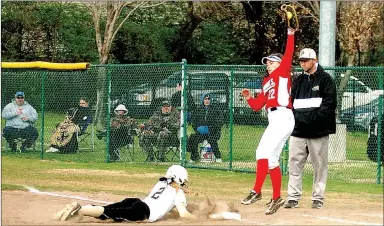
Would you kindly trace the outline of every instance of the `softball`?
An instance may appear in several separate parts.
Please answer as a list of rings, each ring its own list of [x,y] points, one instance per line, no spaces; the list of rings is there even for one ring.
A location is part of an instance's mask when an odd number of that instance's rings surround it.
[[[286,13],[288,20],[291,20],[293,16],[291,12],[286,12]]]

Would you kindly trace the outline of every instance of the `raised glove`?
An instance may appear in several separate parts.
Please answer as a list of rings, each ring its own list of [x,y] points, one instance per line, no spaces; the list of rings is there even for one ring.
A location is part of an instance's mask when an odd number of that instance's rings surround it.
[[[208,126],[200,126],[197,128],[197,132],[198,132],[203,135],[210,133],[209,132]]]

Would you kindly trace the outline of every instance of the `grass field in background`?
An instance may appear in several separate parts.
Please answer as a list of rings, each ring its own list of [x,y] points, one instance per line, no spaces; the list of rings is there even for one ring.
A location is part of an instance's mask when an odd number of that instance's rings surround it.
[[[148,189],[152,187],[158,177],[164,175],[168,166],[161,165],[135,164],[118,164],[96,163],[91,164],[20,158],[8,156],[2,156],[2,190],[23,190],[22,185],[29,185],[45,191],[67,191],[100,192],[106,192],[115,194],[136,195],[143,195],[147,194]],[[207,194],[216,196],[219,194],[240,198],[253,186],[254,180],[254,174],[225,171],[193,169],[188,169],[190,177],[190,188],[196,191],[202,191]],[[352,183],[329,179],[327,185],[327,192],[347,193],[352,194],[365,193],[383,195],[383,188],[382,184],[366,184]],[[304,178],[303,185],[304,193],[310,194],[312,187],[312,178]],[[282,193],[286,195],[286,191],[288,177],[283,175]],[[265,189],[272,189],[268,178],[265,184]],[[127,186],[135,188],[127,191]]]
[[[55,128],[58,123],[62,122],[64,118],[64,114],[45,113],[44,132],[44,142],[43,153],[41,153],[41,147],[40,143],[41,137],[41,119],[35,123],[40,135],[36,144],[36,151],[29,151],[23,154],[17,153],[10,153],[7,147],[4,139],[2,139],[2,156],[30,158],[33,159],[41,159],[42,155],[44,160],[56,160],[66,162],[83,162],[102,163],[107,161],[106,144],[105,139],[99,140],[94,137],[95,147],[93,151],[83,149],[91,147],[85,143],[80,144],[80,149],[78,154],[70,154],[44,153],[49,147],[50,137]],[[377,165],[366,157],[367,133],[357,132],[347,132],[346,143],[346,156],[347,160],[343,162],[329,163],[329,177],[343,181],[370,183],[375,183],[377,171]],[[239,125],[234,125],[233,132],[233,161],[232,166],[234,170],[254,171],[255,167],[255,150],[265,128],[261,126]],[[224,163],[213,165],[209,163],[190,165],[188,166],[212,167],[224,169],[228,169],[229,165],[228,161],[229,157],[229,127],[225,124],[222,129],[221,138],[219,142],[220,149]],[[128,154],[127,149],[122,149],[124,152],[122,156],[126,162],[131,162],[133,153],[133,161],[139,163],[144,162],[146,156],[139,146],[138,138],[135,137],[134,149]],[[305,171],[305,175],[312,177],[313,172],[312,167],[308,164]],[[192,132],[191,126],[188,126],[188,134]],[[177,163],[178,159],[174,157],[173,162]],[[171,159],[172,155],[168,153],[168,159]],[[187,153],[187,161],[191,153]],[[137,120],[142,123],[145,120]],[[3,128],[5,124],[2,120]],[[91,131],[89,126],[88,132]]]
[[[262,126],[238,125],[234,125],[233,132],[233,156],[235,161],[247,161],[255,159],[255,150],[263,133],[265,128]],[[366,154],[368,134],[364,132],[347,132],[346,143],[346,155],[348,160],[354,160],[369,161]],[[45,112],[44,131],[45,151],[49,146],[49,141],[52,133],[58,123],[62,122],[64,118],[63,114]],[[224,125],[222,129],[221,138],[219,141],[219,146],[224,160],[228,160],[229,152],[229,129],[228,125]],[[96,152],[105,152],[106,145],[105,144],[105,138],[101,142],[95,136]],[[36,126],[39,131],[39,137],[37,143],[40,147],[41,133],[41,120],[36,120]],[[188,134],[192,133],[192,128],[188,125]],[[2,129],[5,125],[5,121],[3,118],[2,123]],[[142,122],[146,120],[139,119],[138,121]],[[6,148],[5,143],[1,147]],[[91,131],[89,127],[88,132]]]

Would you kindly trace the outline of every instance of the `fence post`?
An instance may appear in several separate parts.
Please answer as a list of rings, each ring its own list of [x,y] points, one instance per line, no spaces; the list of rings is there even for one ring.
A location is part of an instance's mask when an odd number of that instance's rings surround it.
[[[106,66],[107,74],[107,95],[107,105],[106,103],[107,110],[106,108],[107,116],[107,131],[106,150],[106,162],[110,162],[110,149],[109,151],[110,143],[110,116],[111,112],[110,110],[111,104],[110,104],[111,86],[111,70],[109,65]]]
[[[383,94],[381,94],[380,96],[379,94],[378,113],[378,129],[377,133],[378,137],[377,148],[377,179],[376,183],[379,184],[380,184],[381,178],[381,147],[381,142],[383,138],[382,135],[382,120],[383,100]],[[379,89],[382,90],[383,90],[383,81],[384,71],[384,67],[381,67],[379,70]]]
[[[187,63],[186,59],[183,59],[181,63],[182,88],[181,103],[181,112],[180,117],[181,115],[180,124],[180,136],[181,140],[180,145],[179,151],[180,149],[180,161],[181,165],[185,166],[186,160],[186,152],[187,132],[187,112],[188,108],[187,101],[188,76],[187,69]]]
[[[233,106],[233,88],[234,90],[233,83],[233,67],[231,67],[230,78],[230,89],[229,112],[229,170],[232,170],[233,164],[233,115],[234,111]]]
[[[45,110],[44,112],[45,106],[45,86],[47,71],[43,71],[42,75],[41,90],[41,115],[42,113],[41,120],[41,133],[40,131],[41,137],[41,152],[40,154],[42,160],[44,157],[44,126]]]

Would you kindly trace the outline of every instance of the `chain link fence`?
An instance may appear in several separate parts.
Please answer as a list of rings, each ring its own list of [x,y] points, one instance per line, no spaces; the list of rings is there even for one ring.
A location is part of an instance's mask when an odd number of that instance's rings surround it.
[[[160,164],[181,163],[191,167],[251,172],[255,171],[255,150],[267,124],[267,114],[265,110],[253,112],[240,94],[242,89],[248,88],[255,97],[261,92],[265,66],[256,66],[189,65],[183,63],[126,65],[95,65],[86,70],[74,70],[2,69],[2,108],[13,100],[16,91],[23,91],[26,99],[39,113],[38,119],[34,125],[39,130],[39,138],[30,149],[23,153],[12,153],[3,137],[2,142],[2,155],[7,156],[18,156],[65,161],[92,162],[137,163]],[[382,168],[377,159],[366,154],[380,152],[382,148],[381,140],[382,122],[382,103],[384,67],[327,67],[327,71],[334,76],[338,88],[337,133],[330,138],[329,153],[329,177],[339,180],[366,183],[380,182]],[[194,111],[199,107],[207,93],[218,112],[214,117],[220,124],[218,145],[221,156],[214,158],[210,152],[206,142],[200,142],[195,153],[200,157],[200,161],[191,161],[191,153],[187,151],[188,139],[194,132],[191,118]],[[67,152],[45,152],[50,148],[55,131],[68,115],[68,109],[79,108],[80,99],[88,100],[92,119],[85,130],[74,134],[79,147]],[[281,160],[282,172],[287,174],[287,157],[288,147],[284,148]],[[115,110],[122,103],[129,112],[122,118],[117,118]],[[160,116],[164,106],[173,105],[174,112]],[[304,176],[312,176],[313,172],[309,159]],[[181,129],[172,127],[171,118],[176,115]],[[299,73],[300,69],[296,67],[293,77]],[[119,129],[129,124],[126,131]],[[2,118],[2,129],[6,121]]]

